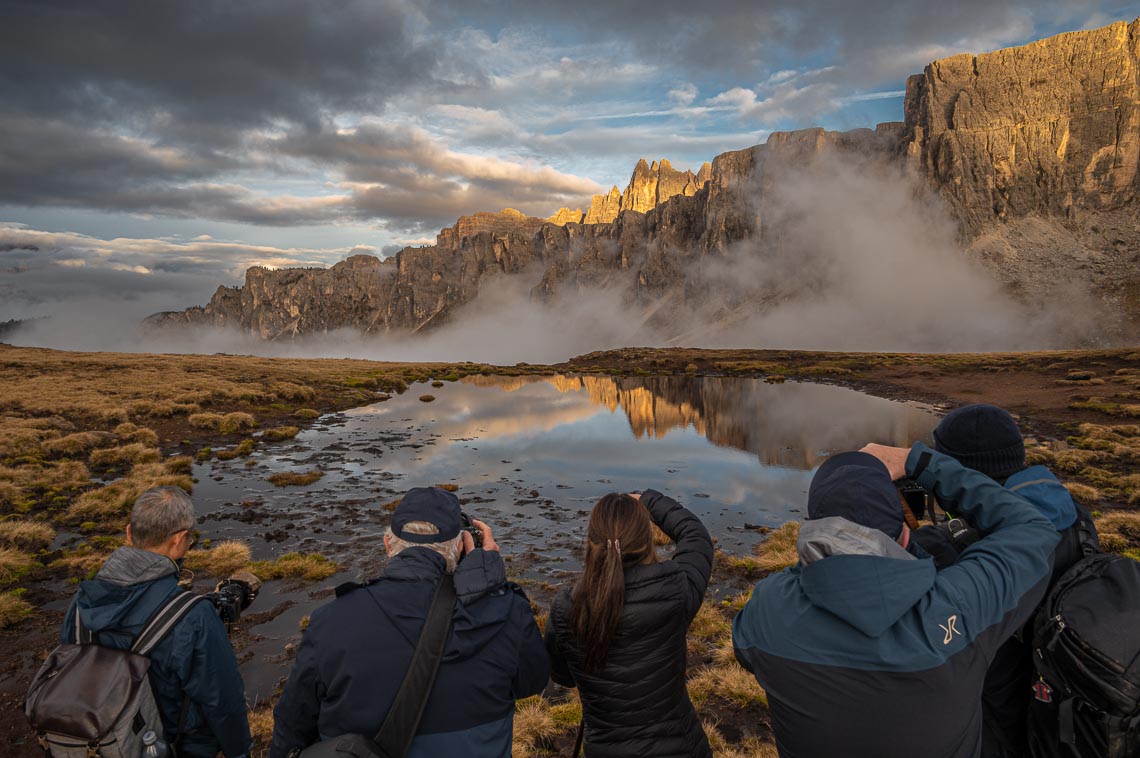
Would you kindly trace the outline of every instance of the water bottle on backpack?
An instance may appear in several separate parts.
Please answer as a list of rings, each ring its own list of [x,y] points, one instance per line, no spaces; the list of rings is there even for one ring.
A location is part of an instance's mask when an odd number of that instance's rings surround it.
[[[171,755],[168,744],[152,730],[147,730],[142,737],[143,747],[140,758],[170,758]]]

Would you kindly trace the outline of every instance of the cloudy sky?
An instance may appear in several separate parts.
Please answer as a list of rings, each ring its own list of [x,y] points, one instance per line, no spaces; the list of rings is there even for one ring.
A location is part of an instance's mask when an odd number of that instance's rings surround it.
[[[1140,3],[1076,0],[1002,3],[992,0],[927,3],[848,0],[555,2],[499,0],[121,0],[0,0],[0,320],[50,314],[63,299],[115,295],[177,309],[204,302],[217,284],[237,284],[247,265],[326,265],[356,249],[382,254],[427,241],[459,215],[510,206],[538,216],[588,204],[591,194],[625,185],[636,159],[668,157],[678,168],[695,168],[718,153],[763,142],[771,131],[817,125],[843,130],[901,118],[904,81],[931,60],[960,52],[982,52],[1140,15]]]

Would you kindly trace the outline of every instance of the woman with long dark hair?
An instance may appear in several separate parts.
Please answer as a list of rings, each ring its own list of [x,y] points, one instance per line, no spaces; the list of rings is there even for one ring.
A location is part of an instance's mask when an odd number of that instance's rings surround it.
[[[583,569],[575,585],[559,594],[553,603],[546,628],[546,645],[552,661],[552,678],[562,686],[577,687],[582,701],[586,755],[592,758],[643,756],[689,758],[711,756],[711,750],[686,689],[686,632],[703,599],[711,571],[713,551],[710,535],[697,516],[660,492],[648,490],[641,494],[607,494],[595,505],[589,520]],[[659,560],[652,528],[654,523],[677,544],[671,560]]]

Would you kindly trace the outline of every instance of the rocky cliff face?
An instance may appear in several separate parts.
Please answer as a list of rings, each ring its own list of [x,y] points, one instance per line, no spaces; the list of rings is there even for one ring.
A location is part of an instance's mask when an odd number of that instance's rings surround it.
[[[975,236],[997,221],[1036,214],[1066,217],[1079,209],[1115,209],[1136,197],[1140,132],[1140,20],[1129,24],[1119,22],[1097,30],[1069,33],[1021,47],[980,55],[960,55],[935,62],[907,81],[905,154],[948,200],[969,236]]]
[[[771,134],[766,144],[721,154],[697,173],[676,171],[667,160],[638,163],[625,190],[596,196],[587,212],[562,209],[546,221],[510,209],[464,217],[440,233],[434,246],[405,249],[385,261],[358,255],[329,269],[249,270],[243,288],[220,288],[206,307],[153,316],[149,323],[240,326],[270,340],[346,327],[365,332],[430,328],[444,322],[455,308],[474,299],[487,277],[527,272],[538,282],[532,293],[540,299],[576,289],[617,288],[650,307],[674,296],[695,300],[702,296],[691,275],[705,258],[720,255],[737,241],[770,237],[768,208],[788,177],[827,153],[852,154],[909,166],[946,200],[970,249],[994,266],[1012,287],[1069,276],[1092,278],[1128,292],[1140,291],[1130,258],[1119,253],[1138,233],[1133,222],[1140,147],[1140,21],[1071,34],[980,56],[962,55],[938,61],[908,80],[903,121],[837,134],[819,128]],[[1077,240],[1079,253],[1059,252],[1049,239]],[[1117,242],[1100,245],[1101,227],[1119,232]]]
[[[711,176],[711,165],[706,162],[695,176],[691,171],[680,172],[674,169],[668,160],[654,161],[651,166],[642,158],[635,166],[632,177],[625,191],[621,193],[615,185],[608,194],[594,196],[590,208],[581,221],[586,224],[609,223],[616,220],[621,211],[629,210],[646,213],[674,196],[692,196],[708,182]]]

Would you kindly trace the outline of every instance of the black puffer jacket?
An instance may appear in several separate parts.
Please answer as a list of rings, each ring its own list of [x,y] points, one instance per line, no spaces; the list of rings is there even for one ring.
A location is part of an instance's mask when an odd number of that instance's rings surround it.
[[[603,670],[594,674],[583,672],[583,652],[569,622],[570,588],[563,591],[554,601],[546,629],[546,645],[552,661],[552,678],[561,685],[579,688],[585,719],[585,754],[591,758],[638,756],[698,758],[712,754],[686,689],[686,632],[703,599],[711,571],[713,550],[708,531],[695,515],[658,491],[646,490],[641,497],[655,523],[677,543],[671,561],[625,568],[625,606]]]

